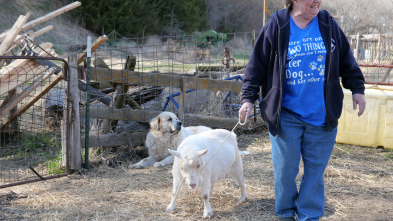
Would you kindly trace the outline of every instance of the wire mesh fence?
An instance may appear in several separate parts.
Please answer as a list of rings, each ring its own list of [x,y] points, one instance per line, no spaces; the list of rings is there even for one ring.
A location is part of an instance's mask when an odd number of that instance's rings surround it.
[[[95,101],[90,104],[92,108],[112,106],[118,108],[140,109],[159,112],[166,111],[177,113],[181,116],[187,114],[227,118],[237,117],[236,109],[240,103],[238,86],[233,90],[225,85],[216,85],[212,89],[208,82],[199,81],[194,79],[209,79],[240,82],[252,49],[254,33],[238,33],[226,38],[227,40],[214,43],[183,40],[176,40],[169,38],[164,39],[157,37],[152,37],[144,39],[121,39],[114,43],[109,44],[96,51],[92,56],[91,86],[107,95],[109,102]],[[93,119],[91,133],[96,135],[108,133],[109,131],[120,133],[124,131],[139,128],[138,126],[125,120],[118,121],[110,126],[110,122],[106,122],[106,127],[104,120]],[[180,81],[187,78],[194,81],[193,85],[202,84],[204,89],[198,89],[192,86],[182,86]],[[134,74],[128,74],[126,70],[133,71]],[[117,113],[112,113],[114,120]],[[188,119],[184,119],[186,125]],[[147,127],[143,123],[142,128]]]
[[[149,126],[148,122],[161,111],[170,111],[178,114],[185,126],[198,125],[231,129],[237,121],[237,113],[241,103],[240,98],[241,81],[255,41],[255,32],[219,35],[214,41],[213,36],[205,37],[153,37],[137,39],[118,39],[102,46],[93,52],[90,72],[87,73],[87,64],[77,67],[79,83],[81,117],[81,143],[88,139],[90,147],[127,145],[131,147],[143,144]],[[31,60],[23,62],[19,59],[13,58],[1,69],[0,106],[1,123],[0,134],[0,186],[15,182],[26,182],[40,176],[45,177],[65,174],[64,159],[62,155],[62,141],[60,123],[64,118],[63,113],[65,104],[64,99],[67,83],[57,74],[59,70],[51,69],[46,65]],[[358,59],[367,81],[381,83],[392,83],[391,64],[391,52],[388,50],[380,55],[371,66],[368,60]],[[85,119],[90,119],[89,127],[84,126]],[[258,100],[253,115],[258,115]],[[59,61],[50,61],[62,67]],[[88,153],[85,148],[82,152]],[[88,78],[90,83],[86,86]],[[86,91],[90,94],[88,98]]]
[[[27,57],[14,56],[16,57],[7,57],[7,63],[0,71],[1,76],[0,115],[1,124],[0,127],[0,187],[5,187],[19,183],[23,183],[46,179],[51,177],[55,177],[66,173],[64,161],[62,165],[62,156],[60,123],[63,119],[62,117],[64,109],[64,93],[66,85],[59,70],[41,65],[40,62],[50,62],[61,67],[63,64],[57,60],[51,61],[47,59],[43,60],[38,57],[34,59],[26,59]]]
[[[352,35],[348,36],[348,38],[358,62],[361,68],[367,82],[372,84],[393,85],[393,76],[392,72],[393,64],[393,36],[390,34],[368,34],[362,35]]]
[[[90,99],[93,110],[90,131],[98,139],[105,140],[103,135],[110,133],[120,134],[124,132],[130,133],[148,130],[148,122],[155,114],[146,114],[146,110],[157,114],[163,111],[170,111],[178,114],[186,125],[207,124],[212,127],[221,128],[229,127],[228,120],[237,119],[237,112],[240,106],[240,95],[241,81],[255,41],[255,32],[248,33],[237,33],[221,35],[217,38],[202,36],[188,36],[162,37],[156,36],[145,38],[124,38],[113,40],[96,51],[92,57],[91,86],[103,93],[106,99]],[[367,82],[393,82],[389,67],[369,66],[369,60],[363,58],[358,60],[364,73]],[[379,61],[385,64],[391,62],[390,51],[385,51],[379,54]],[[134,118],[128,110],[144,110],[143,120]],[[101,108],[108,108],[100,112],[101,116],[94,114]],[[258,115],[258,100],[253,114]],[[192,120],[194,116],[199,116],[198,120]],[[123,112],[115,111],[122,108]],[[115,144],[108,141],[108,145]]]

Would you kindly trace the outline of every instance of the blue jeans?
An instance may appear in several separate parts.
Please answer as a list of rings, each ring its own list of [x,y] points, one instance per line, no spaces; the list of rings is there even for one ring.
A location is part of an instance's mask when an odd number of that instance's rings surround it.
[[[296,214],[299,220],[318,220],[324,213],[325,200],[324,197],[324,171],[327,166],[330,157],[334,146],[337,132],[337,128],[331,131],[324,126],[315,126],[301,120],[283,109],[280,116],[280,126],[278,135],[275,137],[270,134],[274,172],[275,190],[275,211],[279,217],[292,217]],[[299,166],[301,157],[304,165],[304,172],[299,189],[297,189],[296,178],[299,171]]]

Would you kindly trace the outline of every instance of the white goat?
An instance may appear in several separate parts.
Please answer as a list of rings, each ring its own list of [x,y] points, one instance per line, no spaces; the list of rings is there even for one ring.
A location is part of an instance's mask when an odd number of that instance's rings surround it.
[[[189,189],[194,190],[199,189],[204,203],[204,209],[203,218],[209,218],[213,216],[213,211],[209,202],[209,198],[213,193],[213,189],[216,182],[220,179],[225,178],[228,173],[239,183],[241,190],[241,196],[238,200],[242,202],[246,200],[247,196],[243,175],[242,159],[237,144],[236,135],[227,130],[221,129],[216,129],[203,132],[187,137],[179,146],[177,151],[169,150],[169,152],[175,156],[172,172],[173,176],[173,193],[171,202],[166,209],[166,212],[172,212],[176,207],[175,203],[178,190],[184,178]],[[215,152],[223,142],[225,143],[221,147],[216,153],[212,159],[212,157]],[[225,142],[224,139],[229,135]]]

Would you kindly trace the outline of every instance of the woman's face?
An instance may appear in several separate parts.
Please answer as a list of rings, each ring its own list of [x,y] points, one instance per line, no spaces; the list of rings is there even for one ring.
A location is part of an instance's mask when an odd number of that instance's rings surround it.
[[[305,17],[307,19],[313,19],[319,12],[321,1],[322,0],[294,0],[294,3],[293,8],[296,12],[296,13],[301,15]]]

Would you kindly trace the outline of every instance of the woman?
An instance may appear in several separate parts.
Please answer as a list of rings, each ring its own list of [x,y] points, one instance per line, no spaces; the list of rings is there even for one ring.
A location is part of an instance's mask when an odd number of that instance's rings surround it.
[[[262,101],[260,105],[262,118],[267,122],[271,139],[275,186],[275,211],[281,220],[311,220],[318,220],[324,214],[324,171],[328,163],[336,138],[338,119],[341,114],[343,102],[343,93],[340,83],[340,76],[344,87],[352,91],[354,110],[359,106],[358,116],[363,114],[366,103],[364,97],[364,78],[352,53],[348,42],[341,29],[328,12],[320,9],[321,0],[286,0],[287,8],[276,12],[262,29],[257,40],[246,70],[243,82],[242,95],[242,106],[239,111],[239,118],[242,120],[251,114],[252,105],[262,91]],[[296,184],[296,177],[299,171],[299,164],[302,157],[304,165],[304,172],[299,189]]]

